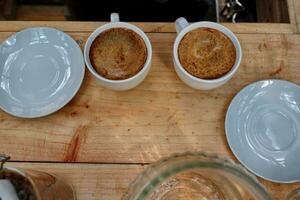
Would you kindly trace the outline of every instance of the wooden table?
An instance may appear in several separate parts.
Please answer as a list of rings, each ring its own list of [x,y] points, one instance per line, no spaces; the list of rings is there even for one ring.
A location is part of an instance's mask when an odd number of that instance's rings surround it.
[[[243,57],[241,66],[236,75],[226,85],[211,91],[198,91],[190,88],[181,82],[174,71],[172,60],[172,46],[176,35],[173,23],[135,23],[147,33],[153,45],[153,62],[151,71],[143,83],[135,89],[125,92],[116,92],[102,88],[87,70],[84,81],[79,92],[70,103],[59,111],[49,116],[36,119],[19,119],[0,111],[0,133],[1,139],[0,152],[11,155],[13,160],[8,165],[46,171],[58,175],[74,186],[79,200],[93,199],[118,200],[127,188],[129,183],[151,162],[175,152],[194,151],[202,151],[211,152],[234,158],[227,144],[224,129],[224,119],[227,108],[234,95],[245,86],[255,81],[264,79],[277,78],[288,80],[300,85],[300,37],[298,33],[296,13],[292,24],[224,24],[235,32],[241,43],[243,50]],[[31,26],[49,26],[64,30],[83,46],[91,31],[104,23],[88,22],[0,22],[0,42],[15,32]],[[300,188],[300,184],[277,184],[261,180],[276,200],[283,200],[287,193],[296,188]],[[300,7],[300,2],[294,5]]]

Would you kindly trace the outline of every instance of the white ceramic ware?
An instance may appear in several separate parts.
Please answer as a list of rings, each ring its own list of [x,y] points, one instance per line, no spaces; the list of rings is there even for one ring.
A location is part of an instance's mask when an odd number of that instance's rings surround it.
[[[3,200],[19,200],[19,199],[17,195],[17,193],[13,185],[10,180],[6,179],[1,179],[0,182],[0,199]]]
[[[85,45],[84,52],[84,56],[87,67],[94,77],[98,80],[100,84],[110,89],[119,91],[128,90],[133,88],[140,84],[145,78],[150,70],[152,57],[152,47],[150,41],[146,35],[142,30],[135,26],[129,23],[120,22],[118,13],[111,13],[111,22],[104,25],[95,30],[90,36],[87,41]],[[127,79],[121,80],[111,80],[104,77],[97,73],[90,61],[89,55],[91,46],[96,37],[103,32],[113,28],[124,28],[129,29],[133,31],[139,35],[144,41],[147,49],[147,58],[145,63],[142,69],[138,73],[131,77]]]
[[[249,85],[243,89],[235,96],[230,105],[227,112],[225,124],[226,134],[229,145],[232,151],[239,161],[251,171],[261,177],[274,182],[287,183],[300,181],[300,161],[299,157],[300,151],[300,86],[283,80],[265,80],[259,81]]]
[[[37,27],[24,30],[13,35],[1,44],[0,49],[0,108],[6,112],[17,117],[32,118],[44,116],[52,113],[58,110],[68,103],[74,96],[80,88],[84,75],[84,62],[81,50],[77,43],[69,36],[63,32],[52,28],[40,27]]]
[[[222,85],[232,78],[235,73],[239,67],[242,57],[242,50],[239,41],[232,31],[225,27],[217,23],[211,22],[206,22],[206,21],[189,24],[185,18],[181,17],[175,21],[176,29],[178,35],[177,36],[173,48],[173,59],[175,70],[181,80],[192,88],[202,90],[208,90],[216,88]],[[198,28],[205,28],[210,28],[215,29],[223,33],[230,38],[234,45],[236,50],[236,60],[234,65],[228,73],[221,77],[216,79],[201,79],[192,75],[186,71],[179,61],[178,52],[178,47],[181,41],[186,34],[191,31]]]

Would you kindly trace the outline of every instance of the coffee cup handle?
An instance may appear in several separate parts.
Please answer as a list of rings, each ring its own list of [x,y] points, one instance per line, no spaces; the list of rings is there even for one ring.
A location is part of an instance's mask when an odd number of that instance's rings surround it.
[[[178,34],[185,28],[189,25],[188,21],[183,17],[178,18],[175,22],[176,30],[177,34]]]
[[[119,22],[120,22],[119,15],[118,13],[111,13],[110,18],[110,19],[112,23]]]

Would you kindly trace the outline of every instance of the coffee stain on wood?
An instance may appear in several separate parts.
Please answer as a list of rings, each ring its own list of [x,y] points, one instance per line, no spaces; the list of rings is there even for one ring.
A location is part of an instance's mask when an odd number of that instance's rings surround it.
[[[259,51],[262,51],[262,44],[259,44],[258,47]]]
[[[68,146],[64,160],[66,162],[74,162],[78,160],[78,158],[82,144],[86,142],[88,126],[79,126],[75,131],[73,136]]]
[[[289,48],[289,43],[286,36],[282,34],[283,35],[280,35],[282,43],[282,49],[288,50]]]
[[[149,32],[155,32],[153,33],[157,32],[161,32],[161,31],[164,27],[164,25],[160,25],[160,26],[154,28]]]
[[[263,43],[263,47],[266,49],[267,48],[267,44],[265,43]]]
[[[74,117],[79,113],[77,111],[74,111],[69,114],[71,115],[69,116]]]
[[[284,61],[281,61],[277,69],[274,71],[270,73],[269,72],[269,76],[274,76],[282,72],[282,71],[284,67],[285,66]]]
[[[261,42],[258,46],[258,48],[260,52],[263,51],[263,50],[268,48],[267,44],[264,42],[262,44]]]
[[[6,121],[6,118],[1,116],[0,117],[0,122],[2,122]]]
[[[167,119],[168,123],[171,119],[173,119],[177,112],[177,110],[175,110]]]

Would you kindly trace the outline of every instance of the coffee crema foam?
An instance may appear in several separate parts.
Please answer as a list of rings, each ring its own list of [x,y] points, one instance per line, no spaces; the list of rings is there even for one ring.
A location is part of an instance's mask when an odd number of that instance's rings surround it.
[[[181,64],[187,72],[196,77],[204,79],[214,79],[219,78],[223,76],[230,71],[235,63],[236,57],[236,50],[234,45],[230,39],[223,33],[215,29],[209,28],[198,28],[191,31],[186,34],[181,41],[178,48],[178,56]]]
[[[147,57],[147,49],[145,44],[142,38],[138,34],[133,31],[129,29],[123,28],[112,28],[101,33],[97,37],[93,42],[90,48],[90,54],[89,54],[91,63],[95,70],[102,76],[108,79],[115,80],[120,80],[129,78],[133,76],[139,72],[143,67],[146,61]]]

